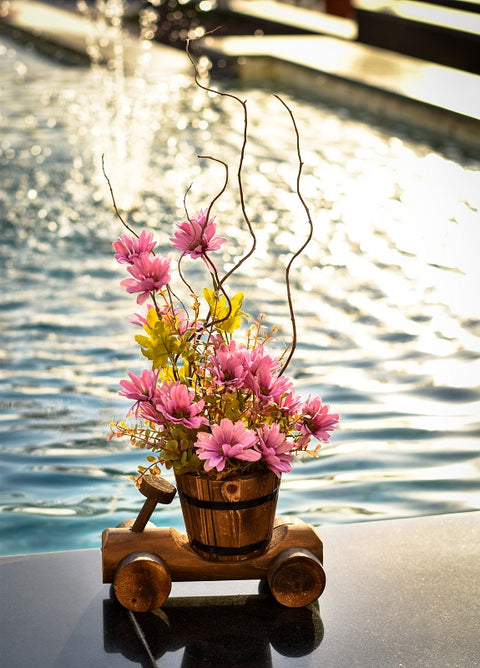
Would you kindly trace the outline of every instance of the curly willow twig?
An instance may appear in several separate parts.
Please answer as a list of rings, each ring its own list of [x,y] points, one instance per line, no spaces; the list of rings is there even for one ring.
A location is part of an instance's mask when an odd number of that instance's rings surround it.
[[[102,154],[101,159],[102,171],[108,185],[115,213],[125,228],[136,237],[138,238],[139,236],[125,221],[122,217],[117,206],[114,194],[112,185],[110,180],[106,173],[104,159],[104,154]]]
[[[287,368],[293,356],[297,343],[297,328],[292,296],[291,291],[290,274],[291,268],[294,262],[301,254],[311,240],[313,235],[313,224],[309,208],[301,194],[300,185],[301,176],[304,163],[301,156],[299,131],[292,111],[282,98],[275,94],[274,95],[282,104],[287,110],[291,118],[296,138],[296,147],[299,165],[296,182],[296,191],[302,205],[306,213],[309,226],[309,233],[306,240],[298,250],[293,255],[288,263],[285,271],[287,294],[288,303],[292,328],[292,342],[288,356],[281,369],[279,375],[283,374]]]
[[[238,184],[242,214],[247,225],[252,241],[250,250],[223,276],[219,283],[219,287],[253,254],[256,248],[256,237],[250,220],[246,210],[245,201],[242,178],[242,172],[246,146],[247,142],[248,118],[246,101],[243,101],[238,97],[231,93],[217,90],[203,84],[199,79],[199,75],[198,68],[190,52],[190,38],[186,43],[186,53],[194,69],[194,81],[197,86],[207,92],[210,92],[223,97],[227,97],[236,101],[242,106],[244,118],[244,122],[243,139],[237,173],[237,180]]]
[[[273,94],[289,112],[295,134],[296,140],[296,148],[299,165],[296,182],[296,189],[297,195],[306,213],[309,229],[308,237],[301,246],[292,256],[286,267],[285,276],[288,306],[292,328],[292,341],[288,355],[279,373],[280,377],[289,366],[297,345],[297,328],[291,288],[290,274],[293,263],[303,252],[313,236],[313,224],[309,208],[301,193],[300,186],[302,171],[304,165],[301,153],[299,132],[293,112],[284,100],[280,96]],[[256,246],[256,236],[246,210],[242,178],[242,172],[247,141],[248,121],[247,107],[246,102],[233,94],[217,90],[202,84],[199,80],[199,75],[197,66],[191,55],[189,45],[191,40],[187,40],[186,51],[188,57],[194,68],[194,79],[197,86],[205,91],[236,100],[242,107],[244,115],[244,122],[243,141],[241,149],[237,175],[242,214],[252,239],[252,245],[250,249],[224,276],[219,283],[219,287],[254,253]]]
[[[252,242],[250,250],[220,279],[214,269],[214,274],[217,285],[226,298],[229,308],[229,312],[226,317],[214,322],[215,325],[231,316],[231,302],[223,287],[223,283],[253,254],[256,248],[256,236],[246,210],[242,177],[242,173],[248,134],[248,121],[247,104],[236,95],[206,86],[199,79],[198,67],[190,52],[190,39],[186,40],[186,53],[194,69],[194,80],[196,85],[205,91],[235,100],[242,106],[244,119],[243,139],[237,173],[237,178],[242,214],[247,226]],[[291,289],[290,274],[293,263],[303,252],[313,236],[313,224],[309,208],[303,197],[300,188],[301,175],[304,163],[301,156],[299,131],[292,111],[285,101],[278,95],[274,94],[289,113],[293,126],[296,138],[296,148],[299,165],[296,182],[296,192],[305,211],[309,226],[309,234],[303,244],[292,256],[285,270],[285,275],[288,305],[292,327],[292,341],[288,355],[279,373],[280,377],[288,367],[295,351],[297,343],[297,330],[295,313]],[[102,154],[102,170],[107,182],[116,215],[127,230],[138,238],[138,234],[125,222],[120,213],[116,203],[111,182],[105,171],[104,157]],[[215,202],[225,191],[228,181],[228,166],[223,161],[208,155],[203,155],[199,157],[215,161],[223,165],[226,171],[225,181],[221,190],[209,204],[205,224],[206,225]],[[178,263],[180,278],[190,291],[193,291],[181,272],[181,264],[182,256]],[[184,199],[185,209],[188,221],[190,220],[186,207]],[[187,196],[189,188],[185,194]],[[210,263],[213,269],[214,265]]]

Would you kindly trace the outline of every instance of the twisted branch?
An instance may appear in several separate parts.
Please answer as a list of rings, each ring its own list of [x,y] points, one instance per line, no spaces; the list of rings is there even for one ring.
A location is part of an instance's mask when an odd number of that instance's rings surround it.
[[[250,249],[223,277],[220,281],[219,285],[221,285],[253,254],[256,248],[256,237],[250,220],[246,210],[245,201],[242,178],[242,172],[247,142],[248,130],[248,121],[247,104],[234,94],[214,89],[202,83],[199,79],[198,67],[191,54],[189,46],[191,40],[188,39],[186,43],[186,53],[194,69],[194,80],[196,85],[204,91],[213,93],[220,96],[230,98],[236,101],[242,106],[244,118],[244,122],[243,139],[237,173],[237,179],[239,190],[241,208],[243,217],[245,221],[252,240],[252,244]]]
[[[313,235],[313,224],[309,208],[302,195],[300,188],[301,175],[304,163],[302,159],[300,145],[300,138],[298,128],[293,113],[290,108],[282,98],[275,94],[273,95],[279,100],[289,113],[293,126],[296,138],[296,148],[299,165],[296,182],[296,191],[301,203],[305,210],[309,226],[309,233],[306,240],[302,245],[292,256],[285,270],[285,274],[288,304],[292,326],[292,342],[288,356],[279,373],[280,377],[286,371],[296,349],[297,341],[297,332],[295,312],[293,305],[293,300],[291,291],[290,274],[291,268],[294,262],[301,254],[311,240]]]
[[[102,171],[104,176],[107,182],[109,189],[114,209],[115,212],[118,218],[127,230],[131,233],[138,238],[139,236],[124,220],[121,215],[117,206],[112,187],[111,182],[109,178],[106,173],[104,161],[104,155],[103,153],[101,159]]]

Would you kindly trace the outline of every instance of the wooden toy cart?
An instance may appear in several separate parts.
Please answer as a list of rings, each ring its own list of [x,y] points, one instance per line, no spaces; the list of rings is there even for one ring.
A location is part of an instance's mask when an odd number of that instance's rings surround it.
[[[103,532],[102,545],[103,583],[113,583],[116,597],[125,608],[137,612],[144,612],[154,610],[162,606],[168,598],[173,581],[208,581],[253,579],[266,580],[273,596],[278,603],[291,608],[303,607],[318,599],[325,587],[325,575],[323,567],[323,544],[313,527],[302,522],[291,522],[285,518],[276,518],[271,539],[265,551],[261,555],[238,561],[212,561],[199,556],[192,547],[186,534],[172,528],[156,528],[150,526],[149,519],[157,503],[170,503],[176,492],[175,487],[165,480],[157,476],[145,476],[140,487],[141,491],[147,498],[137,518]]]

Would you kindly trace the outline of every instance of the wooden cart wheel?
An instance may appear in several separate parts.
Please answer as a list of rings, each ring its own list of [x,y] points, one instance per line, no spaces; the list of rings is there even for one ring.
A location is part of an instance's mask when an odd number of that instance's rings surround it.
[[[125,608],[137,612],[145,612],[154,610],[162,606],[168,597],[171,590],[172,580],[167,567],[161,558],[154,554],[146,552],[137,552],[129,555],[122,560],[115,571],[114,582],[114,589],[117,599]]]
[[[323,567],[319,559],[307,549],[299,548],[292,548],[283,551],[273,560],[268,569],[268,581],[271,592],[277,602],[287,607],[296,608],[308,605],[320,597],[325,587],[326,579]]]

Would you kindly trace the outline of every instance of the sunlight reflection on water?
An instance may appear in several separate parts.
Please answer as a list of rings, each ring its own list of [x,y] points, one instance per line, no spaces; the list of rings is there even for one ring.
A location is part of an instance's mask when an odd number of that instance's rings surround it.
[[[469,510],[479,507],[479,262],[480,162],[451,145],[435,146],[425,137],[406,134],[403,128],[383,128],[374,118],[354,118],[344,109],[332,109],[313,101],[285,96],[295,113],[302,137],[304,168],[303,190],[315,222],[315,237],[292,274],[300,343],[290,371],[301,394],[319,394],[342,414],[342,426],[320,458],[301,461],[283,482],[278,509],[317,525]],[[89,111],[85,106],[79,119],[79,103],[99,93],[93,76],[87,71],[60,66],[6,42],[2,52],[5,85],[1,161],[5,197],[0,246],[4,272],[1,309],[3,366],[1,380],[3,463],[2,514],[4,553],[98,546],[100,531],[138,513],[142,500],[127,478],[144,458],[122,441],[106,441],[109,421],[124,416],[127,406],[118,396],[118,382],[129,371],[139,371],[143,364],[128,321],[135,304],[118,286],[123,275],[112,259],[111,242],[121,231],[94,178],[100,159],[98,142],[84,131]],[[265,90],[240,91],[250,102],[250,136],[244,177],[248,209],[258,234],[258,252],[230,285],[247,293],[246,310],[255,315],[264,310],[269,324],[279,324],[282,342],[291,335],[283,278],[284,266],[307,232],[305,216],[293,190],[297,167],[291,126],[279,103]],[[216,192],[221,175],[218,167],[195,157],[207,151],[236,165],[242,130],[238,104],[202,95],[184,80],[164,78],[154,144],[147,167],[142,205],[130,211],[129,222],[154,228],[166,250],[174,219],[183,219],[183,194],[192,181],[189,209],[204,206]],[[221,260],[228,269],[249,242],[240,224],[234,183],[215,209],[220,230],[230,238],[229,248]],[[177,500],[157,513],[157,524],[183,527]],[[206,277],[195,265],[189,279],[202,287]]]

